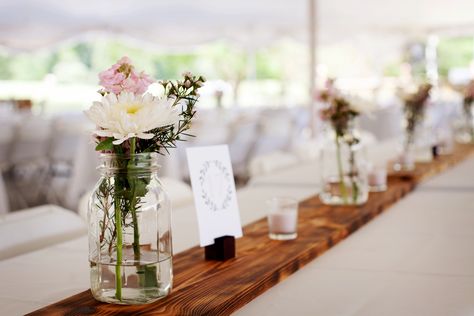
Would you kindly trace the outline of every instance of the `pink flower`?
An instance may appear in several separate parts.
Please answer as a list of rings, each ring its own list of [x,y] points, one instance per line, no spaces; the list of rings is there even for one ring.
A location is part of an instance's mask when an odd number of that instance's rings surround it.
[[[131,65],[132,63],[131,59],[127,56],[123,56],[115,65],[119,65],[119,66],[124,64],[128,64]]]
[[[150,77],[143,72],[142,72],[138,75],[133,71],[132,71],[127,79],[126,79],[122,82],[122,86],[125,91],[131,92],[137,94],[142,94],[146,91],[148,87],[153,81]]]
[[[143,94],[147,90],[149,85],[154,82],[150,77],[143,72],[137,75],[129,58],[125,56],[120,59],[117,63],[113,65],[108,69],[100,73],[99,74],[100,85],[102,85],[105,92],[109,92],[118,95],[123,91],[138,94]]]
[[[119,94],[122,90],[121,84],[125,78],[125,75],[119,72],[117,72],[111,69],[109,69],[100,73],[99,72],[100,85],[104,86],[105,91],[110,92],[115,94]]]

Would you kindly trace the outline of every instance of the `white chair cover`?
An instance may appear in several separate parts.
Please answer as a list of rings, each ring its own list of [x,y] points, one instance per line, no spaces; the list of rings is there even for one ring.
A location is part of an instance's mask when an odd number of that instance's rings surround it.
[[[247,172],[247,165],[255,145],[255,143],[258,137],[257,130],[257,119],[241,118],[231,124],[231,136],[229,142],[229,148],[234,174],[238,176],[240,175],[245,176]]]
[[[294,154],[278,151],[271,153],[262,155],[252,158],[249,164],[249,172],[251,177],[262,175],[276,170],[281,169],[295,165],[298,163],[299,160]]]
[[[95,150],[95,145],[90,137],[88,136],[81,139],[76,157],[74,161],[72,173],[64,197],[63,205],[72,210],[77,210],[78,206],[79,200],[87,191],[92,189],[100,176],[97,168],[99,164],[99,155]]]
[[[61,161],[64,162],[72,163],[76,156],[80,141],[86,134],[87,130],[90,125],[83,114],[72,114],[62,115],[55,118],[52,123],[52,135],[51,146],[49,154],[53,162]]]
[[[15,139],[12,146],[10,160],[16,164],[37,162],[41,161],[42,162],[47,160],[46,158],[48,154],[51,131],[50,121],[43,117],[28,114],[23,116],[19,124],[16,132]]]
[[[0,214],[4,214],[9,212],[9,204],[8,197],[5,185],[2,174],[0,172]]]
[[[372,163],[376,165],[381,167],[386,166],[388,161],[395,158],[399,150],[400,146],[400,140],[397,138],[393,138],[367,146],[367,152],[368,160]]]
[[[11,150],[13,143],[13,139],[14,139],[18,121],[16,116],[7,118],[0,118],[0,171],[3,171],[9,168],[11,162],[10,159],[11,154]]]
[[[297,156],[299,160],[304,161],[310,161],[318,159],[321,152],[323,142],[321,138],[317,139],[313,139],[303,140],[299,141],[294,144],[292,149],[292,153]]]
[[[403,115],[401,106],[397,105],[393,105],[381,109],[374,112],[370,115],[361,115],[359,122],[361,129],[365,130],[373,134],[380,141],[400,136],[402,133],[402,121]]]
[[[278,150],[288,150],[291,143],[293,132],[293,120],[287,111],[280,111],[276,112],[262,112],[259,128],[259,135],[253,153],[255,155],[269,153]]]

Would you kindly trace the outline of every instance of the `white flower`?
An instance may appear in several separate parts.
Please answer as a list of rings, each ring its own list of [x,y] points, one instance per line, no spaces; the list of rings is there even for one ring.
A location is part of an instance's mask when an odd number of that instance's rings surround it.
[[[174,124],[178,122],[179,118],[177,111],[171,105],[171,101],[155,97],[148,93],[141,95],[137,95],[127,92],[123,92],[117,95],[111,93],[103,97],[100,102],[94,102],[91,108],[84,113],[97,125],[97,129],[94,133],[101,137],[112,137],[116,140],[112,143],[118,145],[130,138],[136,137],[143,139],[151,139],[154,135],[150,131],[156,128],[162,127]]]

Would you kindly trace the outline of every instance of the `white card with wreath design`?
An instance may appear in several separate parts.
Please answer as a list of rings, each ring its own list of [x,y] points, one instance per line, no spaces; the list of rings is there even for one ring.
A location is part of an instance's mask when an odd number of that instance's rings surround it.
[[[239,211],[237,201],[235,185],[229,151],[227,144],[217,146],[211,146],[187,148],[187,156],[190,176],[193,192],[199,228],[200,240],[200,245],[203,247],[214,243],[214,239],[224,236],[233,236],[237,238],[242,236],[242,230]]]

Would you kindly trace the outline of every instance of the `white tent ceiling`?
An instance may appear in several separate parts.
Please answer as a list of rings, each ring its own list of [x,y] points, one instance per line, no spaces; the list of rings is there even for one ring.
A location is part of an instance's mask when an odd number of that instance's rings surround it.
[[[308,39],[308,0],[176,0],[170,1],[142,0],[0,0],[0,45],[12,50],[30,50],[51,46],[61,41],[80,36],[89,32],[101,32],[124,35],[143,40],[165,47],[183,47],[222,38],[228,38],[249,46],[261,45],[276,38],[289,37],[304,41]],[[367,0],[317,0],[318,43],[324,45],[360,37],[391,38],[398,41],[432,33],[451,32],[466,34],[474,34],[474,0],[399,0],[395,1]]]

